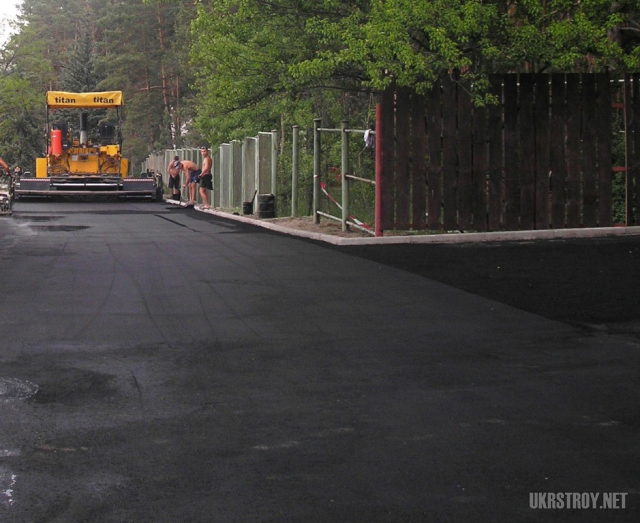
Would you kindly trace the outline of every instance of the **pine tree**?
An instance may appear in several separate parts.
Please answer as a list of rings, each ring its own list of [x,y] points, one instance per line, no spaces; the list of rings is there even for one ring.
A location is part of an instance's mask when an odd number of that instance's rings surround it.
[[[61,89],[72,92],[95,92],[100,79],[97,76],[94,69],[95,56],[94,51],[94,45],[90,29],[86,26],[80,31],[76,45],[68,55],[68,59],[61,73]]]
[[[30,121],[35,123],[38,136],[42,135],[42,124],[45,120],[44,94],[49,90],[66,90],[74,92],[118,90],[124,92],[124,154],[130,158],[132,165],[138,165],[152,150],[181,145],[192,114],[192,106],[188,101],[192,96],[188,59],[190,23],[197,13],[193,0],[168,1],[164,0],[21,0],[20,24],[16,33],[5,47],[6,57],[0,52],[0,102],[11,101],[0,105],[0,114],[4,108],[11,117],[15,116],[17,104],[29,93],[29,109],[34,108]],[[9,117],[0,122],[0,153],[11,156],[8,144],[16,133],[15,125]],[[55,111],[53,118],[66,121],[76,130],[79,117],[75,114],[67,116],[61,111]],[[45,146],[26,135],[20,141],[34,142],[33,148],[41,154]],[[15,88],[17,71],[29,86],[29,90]],[[10,77],[2,78],[2,63],[13,69]],[[17,145],[11,149],[27,151],[26,145]],[[116,116],[109,111],[108,117],[112,121]],[[90,120],[90,125],[95,126],[97,122]]]
[[[68,54],[67,60],[61,72],[60,86],[62,90],[81,93],[95,92],[100,81],[95,71],[95,54],[91,28],[88,23],[81,21],[75,45]],[[98,140],[98,124],[107,118],[107,110],[93,110],[89,111],[71,110],[59,111],[56,117],[65,120],[73,127],[79,123],[81,113],[87,113],[87,130],[91,140]]]

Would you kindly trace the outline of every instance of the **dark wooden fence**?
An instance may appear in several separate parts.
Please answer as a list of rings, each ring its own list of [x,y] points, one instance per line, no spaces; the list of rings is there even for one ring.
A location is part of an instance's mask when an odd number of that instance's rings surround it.
[[[626,132],[625,152],[626,156],[626,206],[627,224],[632,225],[640,225],[640,74],[625,75],[624,90],[624,102],[623,107]]]
[[[505,230],[612,226],[612,183],[614,166],[612,162],[612,120],[616,100],[623,97],[626,128],[627,214],[629,224],[640,223],[640,111],[639,74],[613,80],[607,75],[554,74],[550,75],[515,74],[491,77],[491,93],[499,100],[498,104],[474,107],[468,87],[452,78],[446,78],[424,97],[402,89],[385,91],[382,102],[382,184],[382,229]]]

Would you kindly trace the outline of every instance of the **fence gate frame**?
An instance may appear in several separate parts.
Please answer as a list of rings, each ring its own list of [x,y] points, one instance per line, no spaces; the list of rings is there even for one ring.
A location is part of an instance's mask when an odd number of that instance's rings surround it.
[[[357,221],[350,213],[349,195],[351,186],[354,181],[370,184],[376,186],[376,181],[356,176],[351,173],[349,155],[350,148],[349,141],[349,134],[361,134],[366,135],[367,130],[349,128],[348,120],[341,120],[341,128],[322,128],[322,118],[315,118],[314,123],[314,140],[313,144],[314,158],[313,181],[313,200],[312,215],[314,224],[319,224],[321,216],[341,223],[342,231],[347,231],[351,226],[368,234],[376,234],[368,227],[361,223],[356,223]],[[341,202],[334,201],[335,205],[341,210],[341,217],[334,216],[320,210],[320,199],[323,192],[321,178],[321,166],[322,142],[321,133],[340,133],[341,137]],[[377,230],[378,219],[376,214],[374,230]],[[294,159],[298,153],[294,151]],[[376,187],[376,200],[378,191]]]

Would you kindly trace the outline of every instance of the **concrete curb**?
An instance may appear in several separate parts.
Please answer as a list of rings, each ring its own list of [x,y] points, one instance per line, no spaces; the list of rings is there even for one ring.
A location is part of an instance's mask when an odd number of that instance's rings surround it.
[[[268,222],[220,211],[200,209],[196,207],[196,210],[234,221],[256,226],[288,235],[324,242],[338,246],[373,245],[414,244],[449,244],[472,243],[503,241],[518,241],[539,240],[631,236],[640,235],[640,226],[605,227],[599,228],[559,229],[520,231],[442,234],[407,236],[368,237],[348,238],[295,229]],[[184,204],[167,200],[166,203],[185,206]]]

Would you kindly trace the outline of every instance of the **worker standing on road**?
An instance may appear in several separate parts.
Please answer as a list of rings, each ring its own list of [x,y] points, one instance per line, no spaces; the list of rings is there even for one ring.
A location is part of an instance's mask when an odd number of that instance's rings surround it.
[[[207,190],[213,190],[211,167],[212,167],[212,160],[209,154],[209,149],[205,146],[201,146],[201,152],[203,156],[203,162],[201,174],[199,175],[200,183],[199,191],[203,201],[203,209],[206,210],[210,209],[210,204]]]
[[[188,188],[189,200],[186,206],[191,207],[195,206],[196,192],[196,183],[198,182],[198,178],[202,171],[201,171],[200,167],[190,160],[182,160],[179,164],[179,169],[185,173],[185,186]]]
[[[180,191],[181,187],[180,178],[180,160],[178,156],[174,156],[173,160],[172,160],[167,169],[167,171],[169,174],[168,186],[172,193],[172,199],[180,202]]]
[[[0,167],[2,167],[7,173],[11,170],[10,169],[7,163],[0,157]]]

